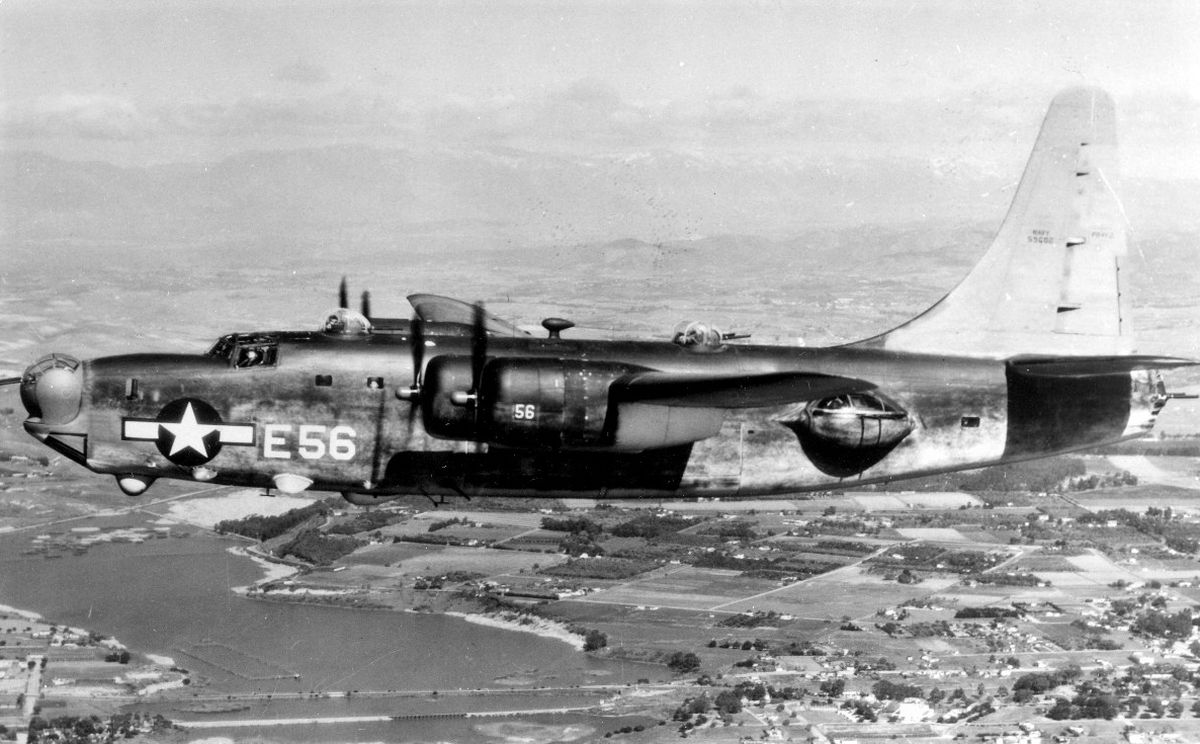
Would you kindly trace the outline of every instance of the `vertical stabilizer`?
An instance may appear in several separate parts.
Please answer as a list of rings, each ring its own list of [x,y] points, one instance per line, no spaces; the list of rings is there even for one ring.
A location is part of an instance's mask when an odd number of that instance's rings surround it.
[[[1019,354],[1089,355],[1131,354],[1133,347],[1122,265],[1127,249],[1126,221],[1119,199],[1114,105],[1109,94],[1094,88],[1072,88],[1059,93],[1052,102],[1005,221],[987,252],[963,281],[928,311],[894,330],[856,344],[905,351],[1001,358]]]

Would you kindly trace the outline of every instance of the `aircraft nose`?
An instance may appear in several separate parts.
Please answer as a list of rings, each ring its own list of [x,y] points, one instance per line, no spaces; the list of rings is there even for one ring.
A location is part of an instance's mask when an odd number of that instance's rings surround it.
[[[80,361],[66,354],[51,354],[40,359],[24,371],[20,384],[20,397],[30,417],[45,424],[58,425],[70,423],[78,416],[82,401],[82,370]]]

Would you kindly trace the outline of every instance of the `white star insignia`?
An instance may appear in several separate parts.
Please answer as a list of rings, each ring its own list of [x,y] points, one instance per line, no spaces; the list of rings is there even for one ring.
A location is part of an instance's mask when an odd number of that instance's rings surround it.
[[[179,423],[161,423],[160,425],[173,435],[174,439],[169,454],[174,455],[185,449],[191,449],[205,457],[209,457],[203,438],[218,428],[215,424],[200,424],[196,419],[192,405],[188,403]]]

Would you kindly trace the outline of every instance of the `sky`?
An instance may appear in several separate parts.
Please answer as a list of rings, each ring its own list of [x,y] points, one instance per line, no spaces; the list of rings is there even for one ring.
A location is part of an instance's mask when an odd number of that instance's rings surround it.
[[[854,157],[883,151],[981,158],[980,167],[1010,168],[1026,154],[1044,107],[1058,88],[1096,84],[1114,93],[1121,113],[1126,171],[1159,177],[1200,176],[1200,3],[1100,1],[1032,2],[620,2],[303,2],[9,0],[0,5],[0,148],[136,166],[172,162],[215,162],[240,151],[357,143],[398,148],[504,147],[575,154],[671,149],[711,154],[753,151]]]

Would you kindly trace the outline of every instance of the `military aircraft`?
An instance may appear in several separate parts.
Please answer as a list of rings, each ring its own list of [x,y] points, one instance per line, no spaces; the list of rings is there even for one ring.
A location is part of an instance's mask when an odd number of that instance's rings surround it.
[[[412,295],[413,319],[372,318],[366,294],[361,313],[348,308],[344,279],[339,305],[318,330],[239,333],[223,336],[205,354],[129,354],[82,361],[61,353],[45,356],[8,383],[19,384],[28,433],[93,472],[114,475],[125,494],[140,495],[159,477],[296,492],[308,490],[341,492],[351,503],[372,504],[403,495],[570,495],[609,498],[763,495],[827,489],[1025,460],[1144,436],[1169,397],[1160,371],[1199,363],[1186,359],[1135,354],[1126,277],[1127,230],[1119,199],[1113,100],[1100,90],[1079,88],[1060,92],[1050,107],[1008,214],[983,258],[957,287],[926,312],[891,331],[847,345],[819,348],[752,345],[701,322],[680,324],[671,340],[596,341],[570,337],[570,320],[543,319],[544,333],[530,334],[474,305],[435,295]]]

